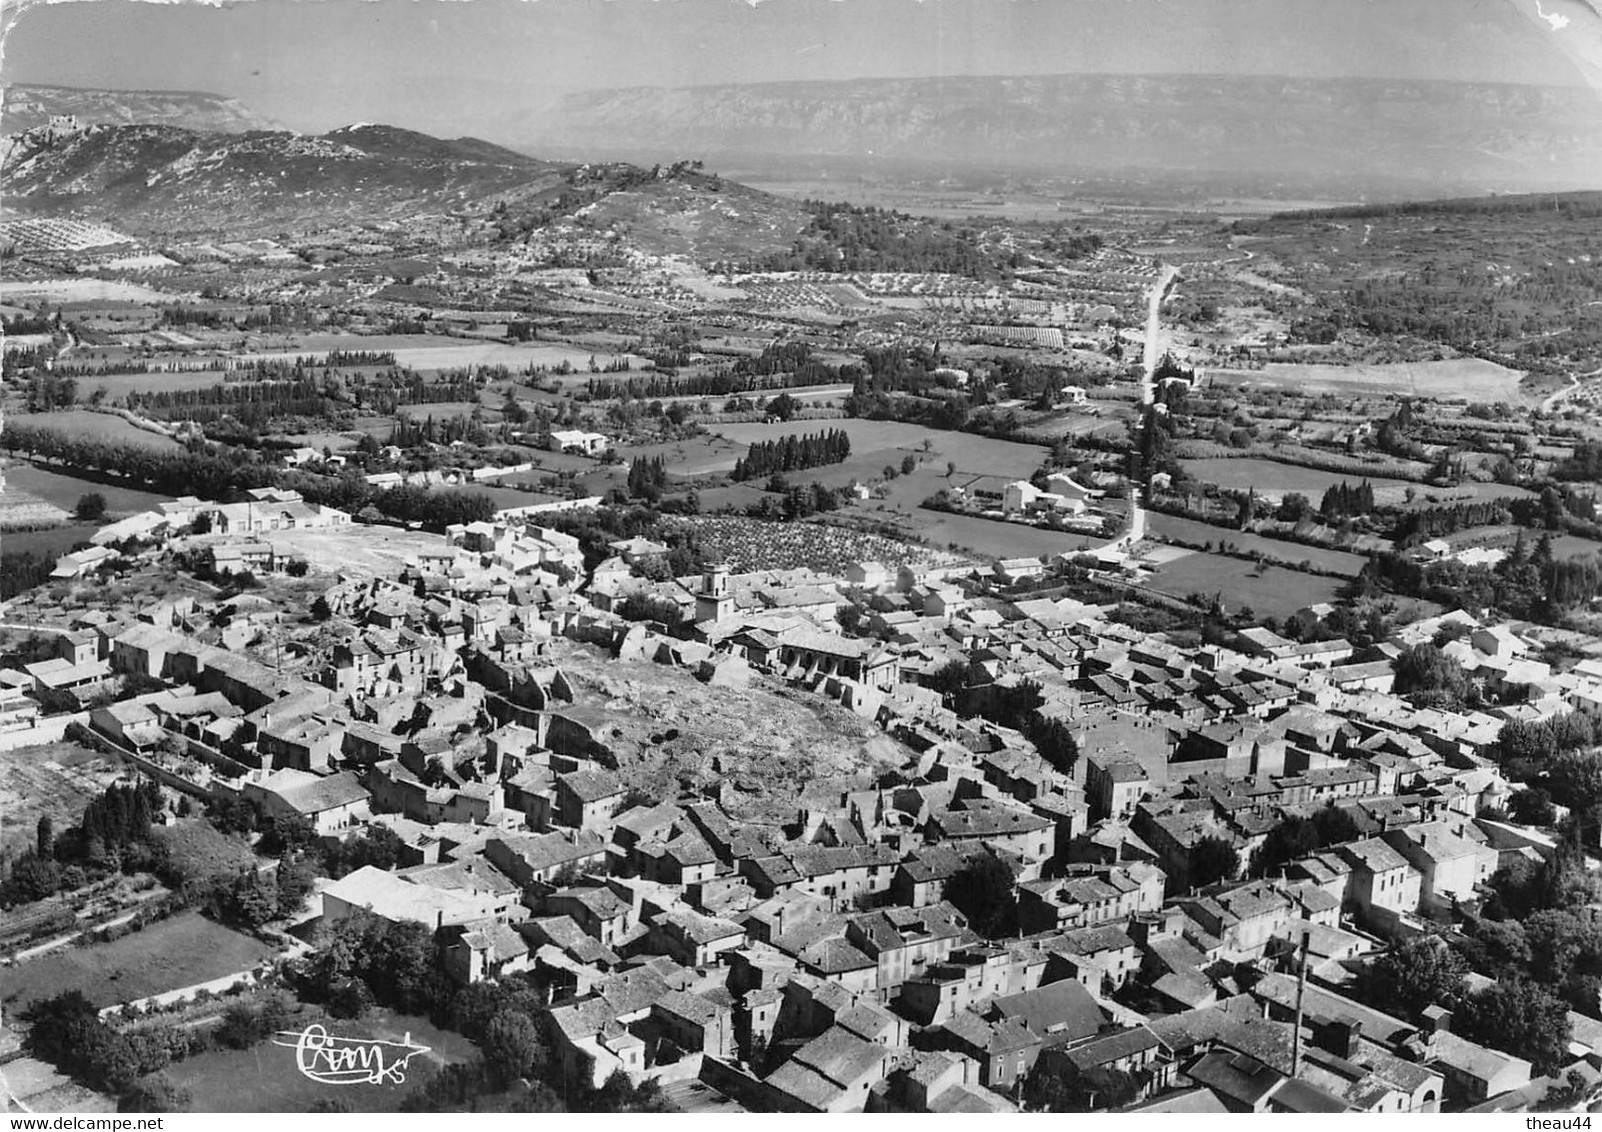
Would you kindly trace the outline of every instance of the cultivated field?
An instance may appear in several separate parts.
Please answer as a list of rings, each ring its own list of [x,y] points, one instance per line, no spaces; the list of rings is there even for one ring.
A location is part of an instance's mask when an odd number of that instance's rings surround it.
[[[1152,512],[1147,515],[1147,532],[1157,538],[1171,538],[1184,544],[1220,546],[1226,544],[1249,553],[1256,553],[1294,563],[1306,562],[1321,570],[1334,571],[1346,576],[1354,576],[1361,572],[1366,560],[1363,556],[1339,550],[1318,547],[1231,530],[1187,518]]]
[[[56,303],[118,301],[146,303],[156,306],[171,305],[179,296],[134,283],[90,278],[49,280],[12,280],[0,282],[0,301],[27,303],[40,299]]]
[[[556,368],[565,363],[587,375],[592,357],[600,368],[620,359],[627,359],[636,371],[643,368],[647,360],[634,355],[599,353],[559,344],[483,342],[427,336],[371,336],[308,335],[283,349],[240,355],[247,360],[293,360],[299,357],[320,357],[333,350],[393,352],[397,364],[420,370],[431,370],[474,366],[503,365],[516,370],[534,367]]]
[[[119,760],[68,741],[0,752],[0,850],[19,850],[34,843],[39,818],[48,814],[58,832],[78,823],[86,802],[122,776],[125,768]]]
[[[746,446],[759,441],[836,429],[845,431],[850,438],[853,461],[876,453],[895,454],[897,464],[901,455],[909,452],[943,470],[947,462],[955,463],[960,472],[1025,478],[1039,468],[1047,453],[1041,446],[998,440],[969,433],[929,429],[919,425],[851,418],[796,421],[772,424],[761,423],[720,425],[715,430],[727,439]],[[733,468],[735,454],[730,454],[725,461],[700,469],[704,471],[727,471]],[[923,445],[926,440],[932,447],[926,456]]]
[[[1521,528],[1511,525],[1471,527],[1441,536],[1454,550],[1478,546],[1512,548],[1516,543]],[[1586,557],[1602,553],[1602,544],[1579,536],[1564,534],[1555,536],[1550,540],[1554,557],[1561,559]],[[1525,530],[1527,547],[1533,549],[1539,533]]]
[[[1433,398],[1443,400],[1465,399],[1476,402],[1520,402],[1520,382],[1524,374],[1481,359],[1465,358],[1455,360],[1344,366],[1288,363],[1269,363],[1259,370],[1208,369],[1208,380],[1220,383],[1292,389],[1312,393],[1392,393],[1399,396]]]
[[[1016,523],[918,508],[903,519],[909,529],[935,546],[946,547],[953,546],[976,554],[998,559],[1031,556],[1048,556],[1060,553],[1094,549],[1107,543],[1106,539],[1075,533],[1054,531]]]
[[[1248,607],[1260,616],[1284,617],[1307,605],[1334,600],[1342,584],[1340,580],[1271,566],[1259,569],[1240,559],[1202,552],[1190,552],[1160,566],[1145,588],[1176,597],[1219,594],[1227,612],[1233,613]]]
[[[702,435],[693,439],[657,444],[620,447],[618,452],[626,461],[638,457],[650,458],[661,457],[669,473],[676,476],[691,476],[711,474],[732,470],[735,460],[744,453],[749,443],[712,435]],[[539,460],[544,467],[558,467],[548,456],[560,455],[542,453]],[[566,460],[581,460],[587,467],[594,467],[594,462],[579,457],[565,456]],[[721,433],[741,426],[715,426]],[[813,422],[827,426],[837,422]]]
[[[11,414],[9,419],[15,423],[33,425],[71,436],[98,439],[119,443],[142,444],[153,448],[174,449],[180,447],[178,442],[166,436],[140,428],[119,416],[82,409],[75,409],[50,413],[30,414]]]
[[[174,1063],[166,1072],[175,1082],[193,1093],[193,1112],[306,1112],[319,1100],[341,1099],[355,1112],[393,1112],[409,1092],[443,1065],[465,1061],[473,1055],[475,1046],[459,1034],[441,1030],[424,1017],[398,1014],[384,1008],[367,1012],[358,1023],[321,1018],[320,1023],[333,1035],[397,1042],[409,1040],[430,1050],[411,1059],[404,1071],[405,1081],[334,1086],[313,1080],[298,1070],[295,1049],[266,1042],[244,1050],[214,1050]],[[307,1023],[297,1018],[286,1024],[294,1030]]]
[[[71,552],[81,543],[87,542],[98,528],[96,524],[86,523],[65,523],[59,526],[33,530],[13,531],[0,528],[0,547],[6,555],[30,553],[42,558],[54,559]]]
[[[0,489],[0,509],[13,499],[37,498],[71,513],[80,497],[91,492],[101,494],[106,500],[108,516],[115,517],[152,509],[170,498],[155,493],[82,479],[54,469],[21,462],[13,462],[0,469],[5,484]]]
[[[1277,499],[1289,493],[1304,493],[1316,506],[1328,487],[1344,482],[1354,486],[1365,481],[1374,488],[1378,499],[1388,501],[1385,495],[1393,495],[1398,503],[1409,486],[1422,493],[1422,487],[1404,480],[1329,471],[1249,457],[1217,457],[1182,461],[1185,471],[1196,479],[1225,489],[1244,491],[1253,488],[1260,497]]]
[[[5,982],[5,1004],[9,1013],[67,990],[80,990],[95,1005],[104,1007],[197,984],[252,967],[275,953],[273,948],[253,938],[203,918],[198,912],[188,910],[109,943],[59,950],[9,969]]]
[[[188,372],[164,372],[117,374],[77,378],[80,398],[86,398],[103,389],[107,398],[115,400],[132,393],[146,393],[207,390],[225,382],[224,372],[219,369]],[[76,354],[69,359],[77,363],[80,359]]]
[[[1516,499],[1533,497],[1536,493],[1525,487],[1487,482],[1473,482],[1444,487],[1433,487],[1420,485],[1413,501],[1409,503],[1405,501],[1384,500],[1404,510],[1421,509],[1450,503],[1504,499]]]

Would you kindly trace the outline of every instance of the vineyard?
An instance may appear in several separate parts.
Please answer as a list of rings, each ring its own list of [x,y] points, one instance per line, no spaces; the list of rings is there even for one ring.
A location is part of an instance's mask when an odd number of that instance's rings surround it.
[[[693,537],[702,554],[710,560],[725,560],[736,573],[786,569],[811,568],[824,573],[841,574],[851,565],[873,560],[889,566],[932,564],[955,559],[951,555],[890,538],[821,523],[802,522],[778,523],[728,516],[663,517],[663,526],[684,529]]]

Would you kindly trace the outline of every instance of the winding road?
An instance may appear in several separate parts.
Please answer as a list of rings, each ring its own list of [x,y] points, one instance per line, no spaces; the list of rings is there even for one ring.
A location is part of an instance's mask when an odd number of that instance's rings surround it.
[[[1583,374],[1568,374],[1568,380],[1569,384],[1550,395],[1542,401],[1538,409],[1539,412],[1552,412],[1565,399],[1583,384],[1584,380],[1596,377],[1602,377],[1602,368]]]

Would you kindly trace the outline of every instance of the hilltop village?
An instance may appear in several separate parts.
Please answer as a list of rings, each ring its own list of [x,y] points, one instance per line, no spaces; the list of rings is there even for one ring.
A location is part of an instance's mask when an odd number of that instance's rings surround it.
[[[335,941],[387,924],[413,933],[442,996],[537,991],[521,1008],[536,1048],[513,1073],[689,1110],[988,1112],[1043,1108],[1181,1112],[1516,1111],[1578,1103],[1602,1080],[1602,1020],[1573,1009],[1545,988],[1528,1013],[1555,1009],[1556,1035],[1508,1021],[1501,992],[1533,984],[1462,962],[1508,941],[1486,912],[1546,879],[1572,893],[1590,883],[1576,842],[1502,777],[1512,734],[1543,735],[1602,712],[1602,663],[1551,664],[1536,625],[1481,622],[1460,612],[1403,625],[1362,647],[1333,632],[1305,644],[1257,627],[1184,648],[1051,589],[1085,557],[964,561],[736,573],[714,561],[675,577],[667,544],[636,536],[606,542],[598,565],[553,512],[453,525],[444,537],[374,528],[269,487],[234,505],[180,498],[141,518],[114,588],[58,578],[50,597],[10,609],[51,643],[49,655],[3,673],[6,740],[50,726],[108,754],[153,789],[143,816],[162,834],[204,825],[255,844],[222,907],[273,944],[231,993],[245,1005],[279,985],[315,1001],[309,970]],[[1482,693],[1473,709],[1402,694],[1423,644],[1451,658]],[[107,1030],[196,1011],[191,989],[94,1004]],[[621,616],[629,601],[682,611],[682,620]],[[12,932],[15,984],[40,962]],[[282,888],[252,916],[247,896],[277,872]],[[1335,608],[1311,607],[1298,620],[1325,623]],[[183,581],[138,591],[140,577]]]
[[[1011,1112],[1577,1112],[1602,1099],[1602,396],[1602,197],[1581,193],[1259,211],[1186,187],[1182,204],[1029,176],[824,186],[855,204],[747,187],[691,161],[571,164],[364,123],[315,135],[79,120],[66,105],[9,140],[0,181],[18,215],[0,223],[0,532],[0,1078],[19,1111]],[[297,1061],[299,1034],[405,1054],[405,1075],[330,1088]]]

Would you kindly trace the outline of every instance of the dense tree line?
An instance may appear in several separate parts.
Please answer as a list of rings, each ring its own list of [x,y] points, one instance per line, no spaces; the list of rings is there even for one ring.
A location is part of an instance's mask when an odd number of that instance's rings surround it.
[[[394,352],[386,350],[356,350],[336,349],[328,352],[323,358],[321,364],[330,367],[381,366],[393,366],[397,364]]]
[[[195,494],[203,498],[223,500],[248,489],[273,485],[278,469],[239,449],[217,450],[200,447],[174,452],[147,445],[113,442],[91,437],[75,437],[37,425],[8,421],[0,437],[0,449],[38,457],[85,471],[114,476],[172,496]]]
[[[231,416],[252,427],[260,427],[273,418],[292,417],[326,417],[337,408],[322,395],[321,386],[308,379],[293,381],[243,382],[219,383],[205,389],[129,392],[125,399],[129,408],[143,415],[160,419],[181,419],[207,423]]]
[[[1465,502],[1410,510],[1400,515],[1393,531],[1393,540],[1398,548],[1405,549],[1421,542],[1472,527],[1507,524],[1512,516],[1504,502],[1492,500]]]
[[[433,444],[448,445],[458,440],[477,447],[490,443],[490,431],[482,422],[468,415],[458,414],[438,420],[431,414],[422,419],[400,417],[392,426],[385,443],[404,449],[418,448]]]
[[[767,374],[739,373],[729,370],[683,376],[654,375],[624,379],[590,378],[585,387],[593,400],[646,400],[670,397],[725,397],[740,394],[786,389],[840,380],[840,372],[830,367],[823,367],[831,372],[822,377],[817,369],[791,372],[775,372]]]
[[[0,554],[0,601],[4,601],[30,590],[45,583],[55,568],[55,559],[30,551],[19,551]]]
[[[1594,192],[1499,195],[1416,201],[1402,201],[1283,212],[1268,217],[1236,222],[1234,231],[1241,233],[1276,227],[1294,227],[1309,221],[1453,216],[1467,218],[1507,216],[1526,214],[1554,215],[1565,222],[1602,217],[1602,196]]]
[[[782,473],[839,463],[849,458],[851,450],[849,436],[845,431],[836,429],[821,433],[792,436],[754,443],[743,458],[737,460],[732,475],[733,480],[742,481]]]
[[[80,824],[58,835],[48,814],[37,825],[35,844],[12,863],[0,888],[0,904],[13,905],[41,900],[64,888],[79,888],[94,877],[130,864],[136,868],[151,861],[149,846],[153,818],[161,807],[161,793],[155,783],[147,780],[136,784],[114,784],[87,802]]]
[[[733,375],[743,377],[768,377],[776,375],[789,375],[794,379],[790,385],[828,384],[841,380],[842,369],[816,360],[809,345],[799,341],[781,341],[768,344],[759,356],[738,358],[732,366]]]
[[[1602,593],[1602,565],[1596,557],[1558,560],[1551,555],[1550,540],[1544,537],[1526,560],[1512,554],[1494,567],[1465,564],[1455,560],[1421,563],[1404,553],[1385,552],[1371,556],[1353,590],[1364,594],[1381,588],[1404,595],[1423,598],[1451,608],[1501,611],[1511,616],[1554,622],[1570,609],[1582,607]]]
[[[6,337],[28,335],[51,334],[59,328],[61,323],[61,315],[58,311],[52,314],[20,314],[8,316],[0,316],[0,328]]]
[[[1554,478],[1567,481],[1582,481],[1594,484],[1602,481],[1602,441],[1581,440],[1576,443],[1572,454],[1554,465],[1552,472]]]
[[[483,492],[449,487],[435,488],[412,485],[401,485],[386,489],[374,488],[358,472],[334,477],[287,472],[280,477],[280,486],[298,489],[307,501],[361,515],[370,508],[380,516],[405,522],[419,522],[432,529],[441,530],[452,525],[493,520],[497,507],[492,497]]]
[[[8,382],[16,381],[23,375],[33,372],[47,357],[47,352],[35,347],[26,347],[5,351],[0,358],[0,376]],[[52,367],[52,372],[58,376],[74,376],[75,372],[68,367]]]
[[[938,373],[944,367],[938,349],[921,345],[907,346],[871,347],[863,352],[864,373],[856,377],[844,407],[848,415],[868,419],[909,421],[940,429],[959,430],[969,426],[971,409],[987,400],[988,384],[984,381],[971,381],[965,389],[955,376]]]
[[[374,488],[357,472],[335,478],[288,471],[241,450],[196,448],[174,453],[147,446],[65,436],[53,430],[10,422],[0,437],[0,448],[55,461],[81,470],[117,476],[173,496],[189,494],[223,502],[255,487],[276,486],[299,491],[308,502],[327,505],[356,514],[371,506],[378,515],[409,522],[414,520],[434,528],[491,519],[497,509],[492,498],[483,492],[446,488],[433,489],[406,485],[383,491]]]

